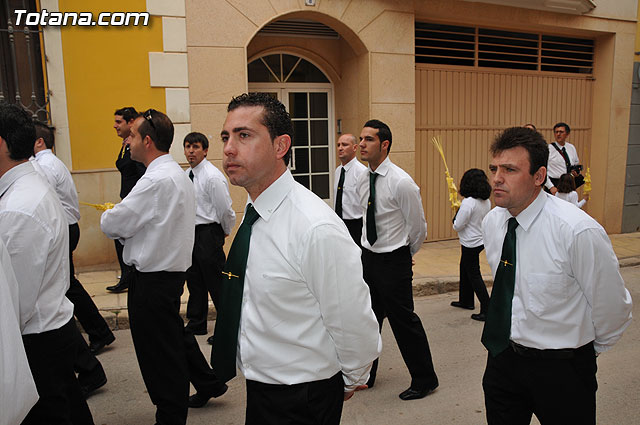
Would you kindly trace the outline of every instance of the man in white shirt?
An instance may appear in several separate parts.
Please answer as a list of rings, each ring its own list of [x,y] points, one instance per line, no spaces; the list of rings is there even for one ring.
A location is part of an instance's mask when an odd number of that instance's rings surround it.
[[[381,331],[384,318],[387,317],[395,338],[411,377],[410,387],[398,395],[403,400],[421,399],[436,389],[439,384],[433,365],[426,333],[419,318],[413,310],[412,275],[412,258],[419,249],[426,237],[427,228],[419,188],[406,172],[391,162],[388,156],[392,142],[391,130],[386,124],[378,120],[371,120],[364,124],[360,137],[361,158],[369,163],[368,172],[362,174],[358,182],[358,191],[364,215],[363,232],[361,241],[364,278],[370,289],[373,309]],[[378,360],[375,361],[368,384],[371,388],[375,382]]]
[[[354,241],[360,246],[360,242],[362,231],[362,210],[357,192],[357,182],[360,175],[366,171],[366,166],[359,162],[356,157],[358,144],[355,136],[351,134],[344,134],[338,139],[337,146],[338,158],[342,164],[335,169],[334,184],[334,209],[339,216],[343,220],[349,231]]]
[[[142,163],[131,159],[128,141],[131,126],[139,114],[133,107],[125,107],[117,109],[114,113],[114,123],[113,127],[116,131],[119,138],[121,138],[121,148],[115,163],[116,167],[120,173],[121,181],[120,198],[123,199],[127,196],[139,179],[144,175],[146,168]],[[107,290],[114,293],[121,293],[128,289],[129,281],[134,271],[132,267],[124,263],[122,256],[123,246],[117,239],[114,243],[121,272],[120,279],[117,284],[106,287]]]
[[[568,423],[595,424],[596,390],[596,356],[609,349],[616,343],[631,320],[631,298],[620,275],[618,262],[604,229],[583,211],[541,190],[545,179],[548,150],[546,143],[539,133],[515,126],[498,135],[491,147],[492,159],[490,165],[494,198],[497,206],[483,220],[483,234],[488,261],[495,277],[490,303],[482,339],[489,352],[483,383],[488,424],[529,424],[533,413],[543,423]]]
[[[326,203],[294,180],[287,166],[291,152],[293,125],[284,105],[264,93],[242,94],[231,101],[221,135],[223,146],[223,166],[232,184],[244,187],[249,196],[245,222],[250,212],[256,220],[252,227],[245,271],[231,270],[225,273],[221,303],[214,335],[212,366],[223,380],[235,376],[234,358],[247,381],[246,424],[339,424],[343,402],[364,386],[373,360],[379,355],[381,344],[367,289],[362,277],[359,249],[350,237],[344,224]],[[223,329],[221,323],[230,310],[231,298],[226,298],[229,285],[243,285],[238,301],[241,311],[238,329]],[[224,350],[231,355],[231,371],[222,370],[216,359]],[[232,256],[239,238],[237,234],[226,265],[238,260]],[[227,340],[218,339],[223,332],[231,337]]]
[[[548,145],[549,155],[547,167],[547,179],[544,185],[551,194],[558,192],[556,187],[561,176],[566,173],[571,173],[576,179],[576,187],[581,186],[584,182],[584,178],[575,167],[580,163],[576,149],[574,145],[566,141],[571,131],[570,126],[562,121],[554,125],[553,130],[556,142],[552,143]]]
[[[90,353],[86,353],[83,346],[76,364],[80,382],[87,394],[93,391],[106,383],[106,377],[102,368],[95,356],[100,350],[114,341],[115,337],[90,296],[76,277],[73,259],[73,252],[78,245],[80,233],[78,222],[80,217],[77,191],[70,172],[62,161],[52,152],[55,142],[54,129],[41,122],[35,122],[36,138],[34,145],[35,158],[45,176],[60,200],[66,215],[69,228],[70,287],[66,294],[67,298],[74,304],[74,314],[89,337],[89,347]]]
[[[193,334],[184,331],[184,325],[179,313],[180,301],[187,270],[191,264],[195,224],[195,195],[193,185],[182,169],[168,153],[173,139],[174,127],[167,115],[150,108],[135,120],[130,130],[129,142],[132,159],[143,163],[148,169],[124,199],[112,209],[105,211],[101,218],[101,228],[108,237],[119,240],[124,243],[123,258],[125,263],[136,268],[128,290],[128,309],[131,333],[141,372],[151,400],[157,406],[156,419],[157,424],[185,424],[188,410],[189,379],[193,381],[198,391],[219,395],[226,391],[226,386],[217,382],[213,373],[199,381],[200,376],[194,368],[193,356],[201,355],[199,365],[207,362],[199,350]]]
[[[78,338],[82,339],[73,319],[73,304],[64,296],[69,287],[68,225],[63,209],[52,188],[35,171],[29,159],[33,154],[33,143],[35,139],[35,130],[29,113],[16,106],[0,102],[0,237],[8,250],[19,288],[19,312],[22,337],[29,364],[40,398],[24,420],[23,424],[40,424],[59,423],[92,424],[93,420],[74,372],[73,364],[76,354]]]
[[[208,298],[210,296],[217,310],[219,299],[219,285],[223,277],[222,272],[225,261],[224,245],[225,237],[230,234],[235,222],[235,214],[233,210],[227,182],[222,172],[206,159],[210,142],[204,134],[197,132],[191,132],[185,138],[183,144],[185,157],[191,166],[185,171],[194,184],[196,199],[195,237],[191,267],[187,271],[187,285],[189,292],[186,314],[188,321],[186,329],[197,335],[207,334]]]

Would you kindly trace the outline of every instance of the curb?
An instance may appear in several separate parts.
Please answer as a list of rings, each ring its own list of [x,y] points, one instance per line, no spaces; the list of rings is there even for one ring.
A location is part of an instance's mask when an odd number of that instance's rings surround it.
[[[419,276],[413,279],[413,293],[414,297],[426,296],[458,291],[459,287],[459,276],[448,276],[435,278]],[[129,329],[128,312],[125,306],[120,308],[102,308],[99,310],[112,330],[125,329]],[[640,256],[632,256],[619,259],[620,268],[631,267],[640,265]],[[487,287],[491,287],[493,283],[493,276],[489,275],[483,275],[483,279]],[[215,309],[211,309],[208,316],[208,320],[214,320],[216,317]],[[181,309],[180,315],[186,323],[186,312]],[[182,304],[186,309],[186,303]]]

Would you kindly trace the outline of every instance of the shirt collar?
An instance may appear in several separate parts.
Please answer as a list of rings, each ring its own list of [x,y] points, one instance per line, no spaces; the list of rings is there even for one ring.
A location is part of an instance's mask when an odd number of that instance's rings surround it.
[[[204,162],[208,160],[205,157],[199,164],[194,167],[191,168],[191,169],[194,173],[194,175],[198,175],[205,167]]]
[[[256,200],[251,200],[249,195],[247,203],[252,203],[255,209],[263,220],[268,221],[271,216],[276,210],[294,186],[295,180],[288,168],[282,175],[260,194]]]
[[[391,164],[391,162],[388,156],[382,162],[376,169],[375,171],[372,171],[370,165],[368,167],[368,171],[371,173],[375,173],[384,176],[386,176]]]
[[[25,175],[36,171],[30,161],[27,161],[12,168],[3,175],[0,179],[0,199],[4,194],[15,181]]]
[[[517,216],[518,225],[524,229],[524,231],[528,231],[528,229],[539,214],[543,208],[547,200],[547,195],[544,190],[540,190],[540,192],[531,204],[521,212]],[[505,208],[505,221],[512,217],[510,213]]]
[[[341,165],[341,167],[348,171],[353,167],[354,163],[354,161],[357,161],[357,157],[353,156],[355,157],[346,164],[345,165]]]
[[[173,160],[172,156],[167,153],[160,156],[156,158],[151,162],[147,168],[147,170],[151,170],[165,163],[169,162]]]
[[[37,158],[47,154],[52,154],[52,150],[50,149],[45,149],[40,151],[35,154],[35,158]]]

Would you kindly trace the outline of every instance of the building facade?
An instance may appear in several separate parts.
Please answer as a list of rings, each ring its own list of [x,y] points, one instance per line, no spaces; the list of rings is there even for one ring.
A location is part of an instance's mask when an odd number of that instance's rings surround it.
[[[582,163],[590,169],[593,189],[587,211],[611,233],[622,232],[628,209],[625,200],[626,163],[629,150],[630,98],[637,27],[637,0],[526,0],[413,0],[145,0],[86,2],[78,0],[40,0],[39,9],[82,12],[148,12],[152,15],[148,26],[96,27],[44,27],[43,34],[45,80],[49,90],[51,119],[57,129],[57,153],[71,169],[83,202],[116,201],[120,179],[114,164],[120,142],[111,126],[115,109],[124,106],[165,110],[177,126],[172,154],[183,164],[182,137],[191,130],[204,133],[210,138],[209,160],[221,167],[222,152],[219,135],[231,97],[247,91],[265,91],[281,99],[289,109],[296,127],[291,167],[295,178],[328,202],[332,202],[333,169],[337,163],[334,144],[341,133],[359,133],[364,122],[373,117],[389,123],[394,136],[391,159],[413,176],[420,187],[431,240],[454,238],[443,164],[430,139],[440,135],[452,177],[458,182],[466,168],[488,169],[488,147],[495,134],[506,127],[534,123],[548,141],[552,140],[552,125],[563,120],[572,126],[570,141],[576,145]],[[113,262],[112,244],[99,231],[99,212],[83,207],[81,244],[76,261],[80,266]],[[241,213],[246,199],[245,191],[231,187],[235,210]]]

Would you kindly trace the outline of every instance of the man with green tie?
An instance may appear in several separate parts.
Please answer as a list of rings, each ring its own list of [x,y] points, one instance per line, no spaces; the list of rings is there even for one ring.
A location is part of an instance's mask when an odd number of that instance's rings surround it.
[[[420,248],[426,237],[427,228],[419,188],[406,172],[390,161],[388,156],[392,142],[392,135],[388,125],[378,120],[371,120],[364,124],[360,137],[361,158],[369,164],[368,171],[362,174],[358,182],[358,191],[364,214],[363,236],[361,240],[364,277],[370,289],[373,309],[381,329],[384,318],[387,317],[411,377],[410,387],[398,395],[403,400],[413,400],[425,397],[438,387],[439,383],[434,369],[427,337],[419,317],[414,313],[412,286],[412,257]],[[375,360],[367,386],[372,387],[375,382],[378,361]]]
[[[360,251],[349,235],[344,224],[330,207],[313,193],[295,181],[287,166],[291,153],[293,126],[283,104],[264,93],[252,93],[233,98],[221,134],[223,146],[223,167],[233,185],[244,187],[249,196],[243,220],[230,249],[224,270],[212,352],[212,366],[220,380],[227,381],[235,376],[237,364],[246,379],[247,397],[246,424],[275,425],[286,423],[337,425],[340,421],[343,402],[364,386],[373,360],[379,355],[381,344],[367,289],[362,277]]]
[[[488,424],[528,425],[534,413],[542,423],[563,424],[567,423],[596,424],[596,356],[612,347],[619,339],[631,320],[631,299],[618,270],[618,262],[605,231],[597,222],[580,209],[541,190],[545,180],[549,150],[541,134],[527,128],[513,127],[498,135],[491,147],[492,160],[490,164],[495,207],[483,220],[483,234],[487,257],[494,275],[494,284],[481,341],[489,352],[483,383]]]

